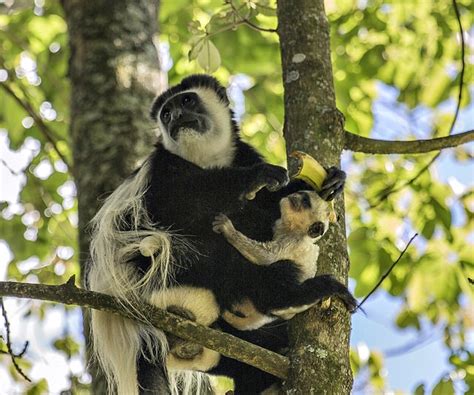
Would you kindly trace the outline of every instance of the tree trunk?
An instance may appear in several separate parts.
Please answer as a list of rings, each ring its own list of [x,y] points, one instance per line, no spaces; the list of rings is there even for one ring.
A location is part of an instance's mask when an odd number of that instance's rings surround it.
[[[155,139],[148,113],[153,97],[160,91],[161,83],[157,51],[153,43],[154,36],[157,32],[157,21],[158,1],[140,0],[120,0],[116,1],[98,0],[62,0],[69,32],[70,50],[69,76],[71,81],[71,118],[70,127],[74,164],[73,174],[77,186],[79,222],[79,254],[83,277],[87,271],[89,244],[87,226],[99,207],[102,200],[120,184],[136,166],[138,161],[148,153]],[[93,368],[92,393],[104,394],[104,382]],[[85,334],[88,334],[87,316],[85,320]]]
[[[280,39],[284,84],[285,118],[284,132],[289,153],[295,149],[305,151],[313,156],[325,166],[338,165],[344,141],[343,115],[336,109],[330,52],[329,27],[325,13],[323,0],[301,0],[297,2],[286,0],[279,0],[278,5],[278,32]],[[349,394],[352,387],[352,376],[349,361],[350,318],[343,305],[338,301],[332,301],[330,309],[314,308],[297,316],[290,323],[290,356],[291,365],[288,379],[285,384],[286,393],[311,394]],[[337,225],[333,227],[324,239],[318,263],[318,274],[327,273],[335,274],[341,281],[347,281],[349,264],[345,234],[343,197],[337,199],[336,205],[340,218]]]

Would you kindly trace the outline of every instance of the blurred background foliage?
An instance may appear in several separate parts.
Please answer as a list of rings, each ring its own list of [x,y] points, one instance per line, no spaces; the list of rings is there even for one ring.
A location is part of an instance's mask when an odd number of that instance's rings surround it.
[[[420,377],[420,385],[409,390],[416,394],[474,393],[474,320],[473,287],[467,280],[474,277],[474,207],[472,154],[473,144],[448,151],[413,183],[384,198],[387,191],[409,181],[435,154],[385,156],[344,153],[342,165],[349,175],[346,191],[346,203],[352,282],[357,297],[364,297],[400,253],[410,236],[417,231],[420,235],[382,286],[383,291],[397,302],[398,310],[384,311],[387,320],[401,330],[415,329],[421,336],[429,328],[437,328],[442,334],[449,369],[439,377]],[[76,244],[77,208],[74,183],[70,174],[71,152],[68,132],[69,104],[67,28],[59,2],[51,0],[0,0],[0,170],[1,174],[0,231],[0,275],[2,279],[58,284],[79,272]],[[427,138],[449,134],[459,91],[461,64],[460,34],[452,0],[383,1],[379,0],[326,0],[326,8],[330,22],[335,85],[338,106],[346,118],[346,130],[362,135],[388,139]],[[264,29],[274,29],[277,25],[274,1],[235,1],[230,4],[218,0],[162,1],[159,17],[159,48],[163,71],[167,71],[170,84],[177,83],[183,76],[206,69],[230,86],[229,92],[242,125],[244,138],[260,150],[271,163],[285,163],[285,149],[282,135],[283,115],[283,93],[278,38],[275,33],[260,31],[243,22],[242,16]],[[85,372],[80,309],[38,303],[7,300],[11,312],[12,334],[18,342],[41,336],[39,331],[26,331],[27,322],[35,322],[36,328],[47,328],[41,345],[32,344],[20,364],[34,381],[29,385],[15,372],[6,356],[0,355],[0,374],[7,372],[11,387],[34,394],[69,389],[75,393],[87,391],[88,376]],[[461,108],[454,132],[473,129],[473,119],[474,1],[457,0],[466,42],[466,65]],[[350,357],[357,377],[355,391],[378,393],[391,390],[384,372],[384,352],[355,346]],[[52,348],[49,358],[63,362],[65,378],[53,384],[41,369],[41,350]],[[0,349],[6,349],[0,338]]]

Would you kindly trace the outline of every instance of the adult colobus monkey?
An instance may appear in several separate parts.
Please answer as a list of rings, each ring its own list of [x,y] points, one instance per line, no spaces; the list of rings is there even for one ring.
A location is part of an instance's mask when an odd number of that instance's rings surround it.
[[[216,321],[222,309],[229,309],[238,301],[241,290],[247,286],[249,278],[259,279],[259,287],[266,286],[261,282],[272,278],[264,269],[243,260],[241,255],[212,231],[212,221],[218,213],[227,214],[246,235],[255,239],[272,239],[271,227],[279,215],[278,201],[284,195],[302,188],[294,183],[276,193],[269,193],[287,185],[288,177],[285,169],[265,163],[253,148],[241,141],[224,88],[211,76],[194,74],[157,97],[150,114],[157,123],[160,137],[155,149],[139,169],[114,191],[94,218],[91,248],[92,264],[88,279],[90,289],[120,297],[126,307],[137,313],[136,305],[141,299],[172,311],[190,312],[189,317],[207,326]],[[168,343],[163,332],[106,313],[93,310],[92,327],[95,353],[112,387],[116,387],[119,394],[138,394],[137,376],[141,387],[140,392],[153,393],[153,370],[166,359]],[[171,392],[185,392],[200,380],[199,373],[173,370],[173,361],[168,360]],[[345,174],[333,168],[320,195],[329,200],[343,189]],[[208,370],[218,363],[218,354],[205,348],[198,357],[188,361],[186,368]],[[265,187],[267,191],[250,203],[245,199]],[[284,300],[284,294],[277,294],[278,300]],[[260,269],[258,276],[254,277],[255,268]]]

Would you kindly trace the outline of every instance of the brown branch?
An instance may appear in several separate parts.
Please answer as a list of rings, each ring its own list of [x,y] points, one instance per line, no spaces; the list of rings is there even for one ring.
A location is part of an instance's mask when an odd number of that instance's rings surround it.
[[[214,350],[228,357],[241,361],[282,379],[286,378],[289,366],[288,358],[237,338],[233,336],[187,320],[145,303],[140,306],[142,318],[135,316],[124,308],[117,298],[101,293],[81,289],[74,286],[74,275],[63,285],[53,285],[31,284],[15,282],[0,282],[0,297],[7,296],[30,299],[37,299],[71,305],[76,305],[113,313],[146,324],[150,324],[164,331]]]
[[[345,144],[344,149],[356,152],[361,152],[371,154],[420,154],[455,147],[469,142],[474,141],[474,130],[470,130],[458,134],[442,137],[430,139],[407,141],[393,141],[368,138],[354,134],[345,130]]]
[[[56,142],[54,138],[54,134],[44,122],[40,115],[38,115],[29,102],[21,99],[6,82],[1,82],[0,87],[12,98],[32,117],[39,129],[46,139],[52,146],[62,161],[67,165],[68,169],[72,170],[72,166],[66,158],[60,151],[57,146]]]
[[[369,293],[362,301],[358,306],[357,309],[360,309],[361,307],[366,301],[378,288],[381,284],[388,276],[401,259],[411,244],[418,235],[416,232],[409,241],[402,252],[400,254],[396,261],[392,263],[392,264],[385,274],[384,274],[373,288]]]
[[[10,325],[6,310],[4,305],[3,298],[0,298],[0,305],[4,322],[5,329],[6,333],[5,341],[7,348],[7,352],[10,356],[10,358],[15,369],[23,378],[29,382],[31,382],[31,380],[22,370],[18,364],[16,360],[17,357],[22,357],[26,351],[29,343],[26,342],[24,347],[20,354],[16,355],[13,351],[11,342]]]

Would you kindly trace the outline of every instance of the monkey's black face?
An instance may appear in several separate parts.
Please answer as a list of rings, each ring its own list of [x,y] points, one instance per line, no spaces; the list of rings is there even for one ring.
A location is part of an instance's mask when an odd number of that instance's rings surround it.
[[[209,121],[210,121],[205,108],[198,95],[194,92],[185,92],[174,96],[166,102],[160,112],[160,120],[171,138],[176,141],[180,133],[191,130],[202,134],[206,132],[210,129]]]
[[[236,135],[238,137],[238,128],[233,122],[229,101],[224,88],[212,77],[205,75],[194,75],[184,79],[181,83],[170,88],[157,97],[153,103],[150,114],[157,123],[157,132],[159,141],[166,150],[202,168],[228,167],[234,160]]]

